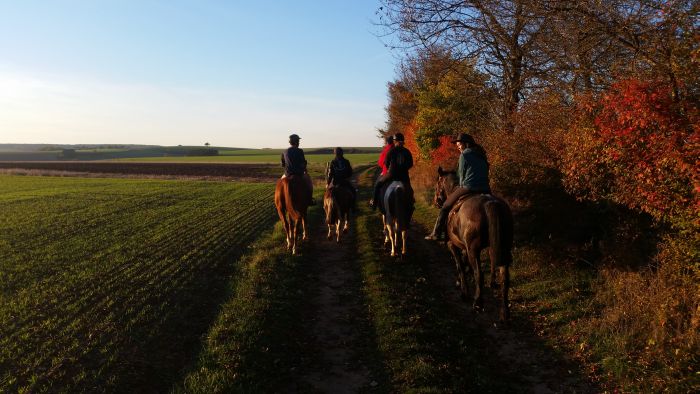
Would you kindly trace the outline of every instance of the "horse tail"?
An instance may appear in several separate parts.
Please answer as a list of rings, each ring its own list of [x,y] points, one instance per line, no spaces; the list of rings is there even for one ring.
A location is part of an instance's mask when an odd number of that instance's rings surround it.
[[[339,212],[339,207],[337,193],[337,187],[332,187],[326,192],[328,193],[326,213],[326,224],[335,224],[339,217],[340,217]]]
[[[323,203],[324,205],[325,218],[326,224],[328,224],[332,223],[332,212],[333,208],[332,193],[331,189],[327,189],[324,195]]]
[[[513,236],[512,222],[509,209],[498,201],[489,201],[485,203],[485,209],[488,222],[489,239],[489,243],[491,250],[491,255],[495,266],[509,266],[512,261],[511,249]]]
[[[335,221],[339,220],[342,216],[341,206],[340,201],[340,195],[339,197],[340,190],[338,186],[334,186],[331,193],[333,205],[332,207],[335,214],[334,219]]]

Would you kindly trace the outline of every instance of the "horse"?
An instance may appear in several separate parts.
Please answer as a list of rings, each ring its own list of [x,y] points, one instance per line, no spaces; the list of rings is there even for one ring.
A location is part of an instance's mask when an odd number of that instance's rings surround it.
[[[401,247],[401,257],[406,256],[406,232],[410,223],[413,210],[412,203],[412,197],[404,184],[400,181],[393,181],[385,187],[381,194],[382,197],[379,206],[380,210],[383,214],[382,218],[385,230],[385,245],[389,240],[391,243],[391,256],[396,258],[400,243]]]
[[[298,175],[292,175],[278,180],[276,186],[274,199],[276,208],[281,221],[283,222],[286,235],[287,247],[294,256],[298,250],[298,245],[297,241],[299,224],[301,224],[303,241],[307,240],[306,229],[306,218],[309,201],[309,192],[308,187],[302,176]]]
[[[463,299],[468,299],[468,290],[465,278],[468,268],[473,271],[475,290],[473,307],[476,312],[483,308],[481,291],[483,286],[480,257],[481,251],[488,247],[491,266],[490,275],[490,286],[495,292],[496,278],[495,268],[498,268],[500,287],[500,321],[509,320],[508,294],[510,277],[508,268],[512,262],[513,220],[510,208],[505,201],[490,194],[476,194],[459,200],[452,209],[447,220],[447,245],[455,261],[460,289]],[[447,172],[438,167],[438,179],[435,187],[434,204],[441,208],[447,197],[458,185],[457,177],[454,171]]]
[[[331,184],[326,189],[323,200],[326,222],[328,228],[327,239],[330,240],[332,239],[333,228],[335,227],[336,237],[336,242],[340,244],[341,234],[348,232],[349,226],[349,216],[353,197],[351,192],[344,186]]]

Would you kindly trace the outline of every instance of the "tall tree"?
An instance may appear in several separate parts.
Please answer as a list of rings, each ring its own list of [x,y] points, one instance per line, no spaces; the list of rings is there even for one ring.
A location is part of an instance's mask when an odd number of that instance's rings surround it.
[[[516,128],[516,115],[521,98],[531,89],[539,87],[548,79],[553,63],[548,54],[540,45],[541,39],[551,27],[550,14],[544,13],[536,0],[382,0],[381,23],[391,35],[395,33],[404,44],[412,48],[441,46],[447,48],[460,59],[474,59],[479,68],[491,76],[491,80],[497,85],[502,104],[500,114],[503,129],[512,133]]]

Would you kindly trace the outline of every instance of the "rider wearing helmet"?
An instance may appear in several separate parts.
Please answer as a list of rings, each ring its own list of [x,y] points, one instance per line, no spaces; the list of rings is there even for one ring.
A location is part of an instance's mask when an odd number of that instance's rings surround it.
[[[491,193],[489,182],[489,165],[485,151],[479,144],[477,144],[471,135],[465,133],[461,133],[451,142],[456,144],[457,148],[461,153],[460,154],[457,174],[459,178],[459,185],[450,194],[446,199],[441,208],[433,230],[425,239],[430,240],[437,240],[442,239],[444,234],[448,215],[453,206],[462,196],[486,193]]]
[[[394,146],[387,154],[383,165],[388,169],[384,175],[380,176],[375,185],[374,189],[373,198],[370,202],[370,208],[375,209],[379,200],[381,188],[386,184],[392,181],[400,181],[404,183],[409,193],[412,202],[413,200],[413,190],[410,183],[409,170],[413,165],[413,160],[411,152],[404,146],[404,137],[402,133],[397,133],[394,137]]]
[[[335,158],[330,162],[327,177],[327,187],[332,184],[335,186],[342,186],[348,189],[352,193],[353,199],[353,206],[356,199],[356,190],[350,181],[353,171],[349,161],[344,156],[344,150],[340,147],[336,147],[334,150]]]
[[[307,172],[307,162],[305,158],[303,150],[299,148],[300,137],[296,134],[291,134],[289,137],[289,143],[291,146],[284,151],[281,156],[281,163],[285,171],[283,178],[293,175],[301,176],[307,184],[309,192],[309,205],[315,205],[315,201],[312,196],[313,194],[313,185],[310,177]]]

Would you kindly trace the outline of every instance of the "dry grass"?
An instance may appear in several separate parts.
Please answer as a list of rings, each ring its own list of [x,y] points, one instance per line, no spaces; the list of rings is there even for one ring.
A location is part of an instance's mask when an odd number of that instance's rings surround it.
[[[700,372],[698,368],[700,349],[700,300],[698,296],[698,280],[683,269],[687,262],[676,260],[663,260],[657,270],[625,271],[614,268],[605,268],[600,271],[601,280],[594,293],[594,301],[601,306],[599,315],[580,322],[581,331],[588,334],[589,357],[598,361],[610,379],[628,387],[644,391],[698,392],[700,388]],[[659,256],[669,258],[669,251],[663,249]]]

